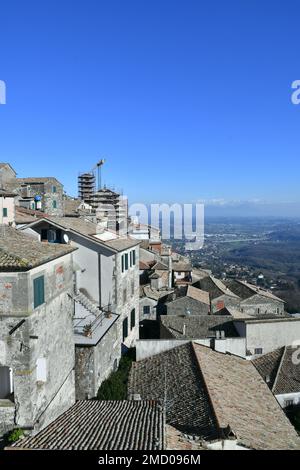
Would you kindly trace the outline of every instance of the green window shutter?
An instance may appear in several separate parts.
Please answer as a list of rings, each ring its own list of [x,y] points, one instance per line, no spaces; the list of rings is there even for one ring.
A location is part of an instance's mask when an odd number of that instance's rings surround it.
[[[3,208],[3,217],[7,217],[8,213],[8,212],[7,208]]]
[[[53,186],[52,191],[54,193],[56,193],[57,192],[56,187],[57,186]]]
[[[53,200],[52,205],[52,206],[55,210],[57,208],[57,204],[56,200]]]
[[[126,317],[123,321],[123,343],[126,338],[127,338],[128,334],[128,318]]]
[[[136,261],[136,253],[134,249],[132,252],[133,265],[135,265]]]
[[[135,310],[134,308],[131,312],[131,317],[130,326],[132,330],[135,326]]]
[[[122,272],[124,272],[124,256],[123,254],[121,258],[122,266]]]
[[[128,254],[125,254],[125,270],[128,270]]]
[[[45,299],[44,292],[44,276],[41,276],[33,280],[34,294],[34,308],[36,308],[44,303]]]

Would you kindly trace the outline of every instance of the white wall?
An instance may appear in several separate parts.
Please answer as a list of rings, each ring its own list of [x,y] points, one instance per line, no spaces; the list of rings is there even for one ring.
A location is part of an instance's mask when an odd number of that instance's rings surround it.
[[[151,340],[136,340],[136,360],[138,361],[152,356],[172,349],[176,347],[190,342],[190,340],[174,339],[155,339]],[[206,339],[202,340],[193,340],[193,342],[207,346],[210,346],[210,339]]]
[[[245,357],[246,355],[246,339],[244,338],[227,338],[223,339],[215,340],[215,350],[219,352],[225,353],[227,352],[241,357]]]
[[[79,249],[75,251],[73,257],[74,263],[78,265],[81,269],[76,271],[76,284],[77,289],[82,288],[86,290],[91,298],[98,304],[99,300],[99,286],[98,263],[98,253],[90,248],[87,247],[80,244],[76,241],[72,241],[72,246],[78,247]]]
[[[13,224],[15,221],[15,206],[14,197],[0,197],[0,224]],[[7,208],[7,217],[3,217],[3,208]]]
[[[280,394],[276,395],[276,398],[282,408],[285,408],[286,406],[285,401],[288,400],[293,400],[293,405],[299,405],[300,403],[300,391],[296,393],[292,393]]]
[[[263,348],[263,353],[267,353],[281,347],[291,345],[296,341],[300,341],[300,319],[282,320],[277,320],[273,321],[257,322],[252,322],[246,323],[246,347],[253,356],[255,348]]]

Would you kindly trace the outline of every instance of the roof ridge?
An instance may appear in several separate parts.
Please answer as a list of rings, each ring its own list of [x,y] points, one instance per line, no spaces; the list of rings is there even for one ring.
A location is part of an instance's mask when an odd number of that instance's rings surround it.
[[[204,385],[208,398],[210,406],[212,410],[212,413],[215,418],[218,428],[218,432],[221,439],[222,437],[221,427],[220,423],[219,418],[216,413],[213,401],[209,391],[209,386],[208,388],[207,382],[201,368],[200,360],[199,359],[197,353],[195,349],[195,344],[196,344],[193,340],[191,343],[193,354],[196,360],[196,363],[198,367],[200,373],[203,380]],[[210,349],[210,347],[202,345],[205,347],[209,349]]]
[[[287,346],[284,346],[284,348],[280,362],[277,370],[276,375],[271,391],[274,393],[275,388],[277,384],[279,376],[284,359],[286,354],[287,348]]]

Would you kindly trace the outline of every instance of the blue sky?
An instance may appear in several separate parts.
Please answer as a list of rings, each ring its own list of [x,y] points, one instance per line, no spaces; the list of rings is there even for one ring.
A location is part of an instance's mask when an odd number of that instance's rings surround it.
[[[0,105],[0,160],[11,162],[21,176],[56,175],[70,194],[77,195],[77,172],[90,169],[100,156],[107,159],[103,172],[103,181],[125,191],[131,202],[188,202],[200,200],[259,200],[277,202],[300,202],[299,165],[300,106],[291,104],[291,83],[300,77],[300,59],[298,54],[300,1],[234,0],[203,1],[181,0],[59,0],[29,1],[4,0],[1,5],[0,50],[0,79],[7,83],[7,105]]]

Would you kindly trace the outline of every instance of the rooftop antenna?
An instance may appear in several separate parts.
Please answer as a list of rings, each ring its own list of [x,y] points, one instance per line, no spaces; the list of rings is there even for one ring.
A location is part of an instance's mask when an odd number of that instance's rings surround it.
[[[105,159],[101,159],[96,165],[97,166],[98,176],[98,191],[101,190],[102,186],[101,179],[101,168],[105,162]]]

